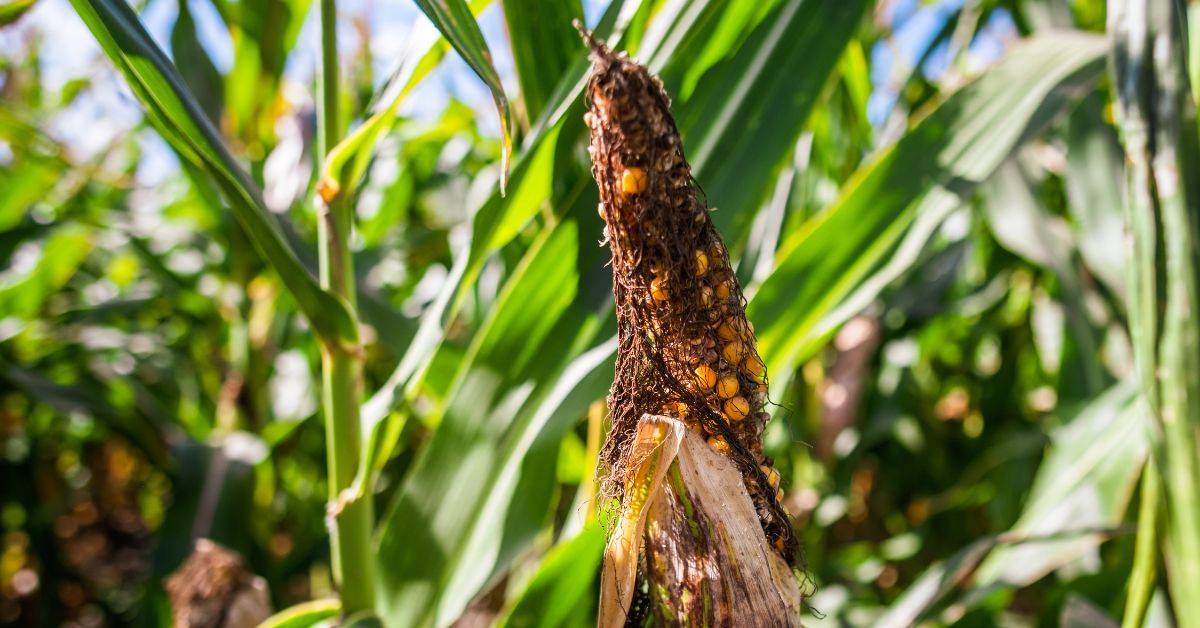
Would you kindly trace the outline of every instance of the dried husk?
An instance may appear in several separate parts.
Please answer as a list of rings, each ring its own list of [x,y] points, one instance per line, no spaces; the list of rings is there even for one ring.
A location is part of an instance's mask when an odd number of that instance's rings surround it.
[[[795,575],[764,534],[740,473],[727,456],[715,452],[697,432],[687,430],[681,421],[667,417],[646,415],[640,423],[634,443],[635,456],[641,460],[626,490],[621,516],[605,554],[598,626],[613,627],[631,623],[629,609],[637,591],[636,573],[640,549],[647,572],[645,597],[640,612],[651,615],[658,625],[773,626],[798,626],[802,602]]]

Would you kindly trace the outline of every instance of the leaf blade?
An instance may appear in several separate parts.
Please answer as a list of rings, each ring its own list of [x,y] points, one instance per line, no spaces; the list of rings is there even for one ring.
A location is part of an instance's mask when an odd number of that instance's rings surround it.
[[[72,4],[107,54],[127,80],[154,126],[181,157],[204,170],[216,183],[233,209],[235,216],[250,237],[262,258],[273,266],[316,332],[326,343],[352,346],[358,343],[358,332],[348,307],[343,300],[322,289],[286,242],[262,201],[261,194],[249,177],[235,162],[174,66],[152,40],[137,16],[123,0],[72,0]]]
[[[493,62],[490,51],[471,10],[464,0],[414,0],[418,6],[489,89],[498,112],[502,136],[502,155],[500,189],[502,195],[506,188],[512,148],[512,126],[509,102]]]
[[[852,177],[835,203],[792,235],[781,247],[776,267],[748,304],[748,317],[755,321],[770,371],[788,378],[798,363],[810,356],[839,324],[865,307],[892,280],[914,265],[925,242],[945,217],[976,189],[1015,147],[1061,112],[1076,90],[1090,85],[1102,70],[1106,44],[1101,37],[1065,33],[1037,38],[1023,45],[975,81],[949,97],[897,144],[885,150]],[[1030,83],[1029,68],[1050,67]]]

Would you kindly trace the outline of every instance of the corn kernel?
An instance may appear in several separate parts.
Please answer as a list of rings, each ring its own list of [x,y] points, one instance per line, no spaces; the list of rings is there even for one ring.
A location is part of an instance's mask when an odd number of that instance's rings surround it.
[[[707,365],[701,365],[695,369],[695,379],[700,388],[707,390],[713,388],[717,381],[717,376],[714,370]]]
[[[723,341],[731,341],[736,339],[738,335],[735,329],[727,322],[723,322],[718,326],[717,333],[718,337]]]
[[[725,344],[722,349],[722,355],[729,364],[735,365],[740,363],[745,355],[745,346],[739,341],[735,340]]]
[[[780,479],[780,475],[778,471],[772,467],[765,465],[761,465],[760,468],[763,472],[772,488],[778,488]]]
[[[716,389],[719,397],[723,399],[727,399],[736,396],[739,390],[739,386],[737,378],[733,376],[724,376],[719,379]]]
[[[756,355],[752,355],[745,359],[744,367],[747,373],[754,379],[760,382],[764,381],[765,375],[765,366],[760,357]]]
[[[731,292],[728,280],[719,283],[716,288],[716,296],[720,299],[726,299],[730,296]]]
[[[782,503],[785,497],[785,494],[782,488],[777,488],[776,490],[775,497],[776,501]]]
[[[629,195],[638,194],[644,191],[647,187],[647,176],[643,169],[636,167],[625,168],[622,174],[621,185],[621,190],[624,195]]]
[[[679,417],[686,417],[688,414],[688,409],[687,405],[680,401],[672,401],[664,405],[664,411],[671,413]]]
[[[714,293],[711,287],[706,285],[701,287],[700,298],[700,302],[701,306],[707,308],[713,303]]]
[[[704,276],[708,270],[708,257],[702,250],[695,250],[695,274],[698,278]]]
[[[738,421],[743,419],[749,414],[749,405],[746,399],[740,396],[736,396],[726,401],[724,405],[724,415],[731,420]]]
[[[719,453],[724,454],[728,454],[730,451],[730,446],[726,440],[721,436],[712,436],[707,439],[709,446]]]
[[[655,301],[668,301],[670,294],[666,286],[663,278],[659,277],[651,281],[651,295]]]

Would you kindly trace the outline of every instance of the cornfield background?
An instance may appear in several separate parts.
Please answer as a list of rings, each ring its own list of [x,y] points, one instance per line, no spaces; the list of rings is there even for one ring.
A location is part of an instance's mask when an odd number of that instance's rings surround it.
[[[615,347],[611,283],[582,122],[587,50],[571,23],[575,18],[664,78],[691,164],[736,266],[772,383],[773,417],[766,435],[807,560],[807,625],[1200,626],[1200,334],[1196,253],[1198,36],[1186,26],[1200,5],[1170,0],[612,0],[69,0],[0,0],[0,625],[169,625],[165,580],[203,536],[238,551],[269,585],[273,605],[301,626],[368,609],[389,626],[573,626],[594,624],[604,529],[594,491]]]

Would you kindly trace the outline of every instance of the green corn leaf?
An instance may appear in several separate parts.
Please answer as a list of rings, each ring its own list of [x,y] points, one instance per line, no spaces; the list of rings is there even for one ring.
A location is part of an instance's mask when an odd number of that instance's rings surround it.
[[[1140,501],[1137,523],[1138,529],[1132,570],[1130,575],[1122,624],[1123,628],[1135,628],[1145,625],[1144,621],[1155,589],[1158,568],[1159,526],[1161,503],[1161,479],[1152,459],[1145,465],[1141,484]]]
[[[605,542],[604,529],[596,522],[591,522],[575,537],[560,544],[547,553],[536,573],[497,625],[507,628],[554,628],[562,626],[593,626],[596,610],[595,581],[599,573]]]
[[[295,605],[273,615],[263,622],[258,628],[306,628],[334,618],[341,612],[341,600],[333,599],[321,599]]]
[[[1028,536],[1038,536],[1069,532],[1073,530],[1115,528],[1122,523],[1148,452],[1146,437],[1146,418],[1135,403],[1135,387],[1126,381],[1092,398],[1088,404],[1051,435],[1051,443],[1039,468],[1023,511],[1010,533]],[[1096,550],[1101,539],[1094,536],[1081,536],[1076,538],[995,550],[980,566],[973,578],[972,588],[981,594],[1001,582],[1005,586],[1026,586],[1054,570]]]
[[[374,106],[372,115],[333,148],[324,163],[317,191],[328,204],[338,195],[352,197],[354,190],[364,175],[378,143],[394,126],[399,108],[405,99],[441,62],[449,50],[449,43],[432,28],[426,28],[426,23],[419,23],[408,37],[407,47],[396,69],[384,84],[379,102]],[[491,0],[477,0],[469,6],[475,16],[488,5]]]
[[[502,158],[500,184],[501,195],[505,191],[512,148],[512,127],[510,107],[498,74],[495,69],[490,51],[470,8],[464,0],[415,0],[419,7],[490,90],[499,115],[502,135]]]
[[[870,4],[863,0],[832,3],[807,0],[783,0],[751,31],[733,55],[704,74],[693,94],[676,105],[677,121],[695,179],[700,183],[714,212],[713,219],[726,241],[733,245],[742,239],[789,156],[812,110]],[[684,56],[674,63],[687,64],[692,60]],[[670,64],[665,71],[669,79],[672,69]]]
[[[1070,117],[1067,140],[1067,170],[1064,181],[1069,202],[1068,209],[1073,218],[1080,254],[1090,272],[1114,293],[1122,298],[1128,293],[1126,271],[1128,262],[1125,246],[1123,200],[1126,196],[1123,181],[1123,157],[1114,128],[1103,119],[1103,99],[1095,93],[1083,101]]]
[[[263,204],[260,192],[248,176],[235,162],[176,69],[153,41],[132,9],[122,0],[72,0],[73,5],[109,57],[125,77],[155,127],[182,158],[204,171],[217,184],[261,256],[274,268],[319,337],[327,344],[352,347],[358,344],[358,330],[345,302],[322,289],[284,240],[276,223]]]
[[[37,0],[8,0],[0,5],[0,27],[6,26],[16,22],[19,19],[34,6]]]
[[[588,65],[582,45],[577,61],[559,87],[515,162],[512,177],[514,192],[505,197],[493,193],[476,212],[473,222],[471,245],[468,254],[456,261],[442,291],[422,317],[420,327],[409,348],[383,386],[363,406],[364,433],[379,433],[379,425],[390,411],[415,395],[433,358],[445,335],[445,328],[478,275],[488,255],[508,242],[537,212],[552,193],[548,161],[552,162],[558,140],[569,111],[573,110],[582,91]],[[597,36],[611,33],[618,40],[633,17],[629,7],[637,8],[635,3],[614,2],[596,29]],[[373,439],[367,439],[368,447],[373,447]],[[587,214],[595,215],[594,209],[588,209]],[[575,133],[582,133],[581,123]],[[581,180],[588,175],[577,173]]]
[[[947,215],[963,203],[1019,145],[1060,114],[1081,90],[1091,86],[1102,71],[1106,44],[1102,38],[1079,34],[1060,33],[1027,41],[969,85],[949,97],[896,144],[881,153],[849,180],[837,201],[784,242],[778,254],[777,267],[750,300],[748,311],[776,382],[786,381],[799,363],[813,353],[837,326],[864,308],[891,281],[913,265],[928,238]]]
[[[586,324],[587,312],[574,303],[581,268],[589,268],[599,257],[573,222],[563,222],[541,236],[507,284],[492,313],[469,350],[452,387],[447,408],[430,443],[420,454],[394,508],[386,515],[379,533],[381,612],[394,625],[444,625],[453,620],[496,570],[536,536],[549,503],[558,442],[570,419],[581,416],[589,403],[604,394],[611,379],[612,343],[568,359],[593,343],[597,328]],[[419,529],[429,536],[414,543],[412,536]],[[421,582],[440,582],[436,588],[418,586]]]
[[[503,7],[526,116],[531,120],[536,119],[548,104],[559,81],[578,54],[580,37],[572,26],[573,19],[583,21],[583,9],[580,0],[561,0],[550,2],[539,0],[504,0]]]
[[[1094,549],[1104,540],[1123,531],[1119,528],[1147,451],[1144,431],[1145,418],[1136,405],[1134,385],[1123,382],[1102,393],[1074,414],[1053,436],[1024,511],[1018,522],[1009,531],[977,540],[942,562],[933,565],[892,605],[876,625],[891,627],[914,625],[960,588],[969,589],[962,606],[968,609],[999,588],[1025,586]]]

